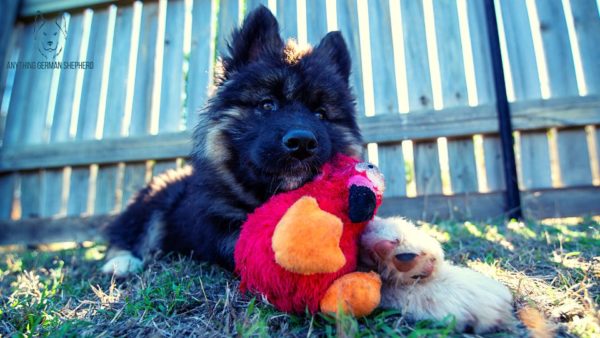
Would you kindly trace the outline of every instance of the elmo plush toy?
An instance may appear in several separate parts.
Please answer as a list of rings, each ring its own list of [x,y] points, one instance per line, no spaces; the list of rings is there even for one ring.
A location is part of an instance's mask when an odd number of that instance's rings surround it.
[[[358,240],[367,222],[372,219],[381,201],[384,188],[383,177],[375,166],[344,155],[338,155],[330,162],[325,164],[320,175],[312,181],[295,190],[275,195],[250,215],[242,228],[235,252],[236,271],[241,277],[240,290],[262,294],[280,310],[295,313],[302,313],[307,309],[312,313],[318,312],[335,313],[340,309],[358,316],[363,316],[372,312],[379,303],[381,283],[378,274],[372,273],[356,272],[358,248]]]

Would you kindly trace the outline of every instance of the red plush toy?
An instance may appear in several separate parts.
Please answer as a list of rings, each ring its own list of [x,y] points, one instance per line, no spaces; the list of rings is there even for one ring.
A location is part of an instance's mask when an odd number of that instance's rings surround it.
[[[358,248],[358,240],[366,224],[374,215],[381,202],[384,187],[383,177],[375,166],[344,155],[336,155],[332,161],[324,165],[321,174],[312,181],[295,190],[276,195],[252,213],[243,226],[235,251],[236,272],[241,276],[240,290],[262,294],[280,310],[295,313],[302,313],[307,309],[312,313],[319,311],[336,313],[340,308],[357,316],[363,316],[372,312],[379,303],[381,282],[378,275],[373,273],[356,272]]]

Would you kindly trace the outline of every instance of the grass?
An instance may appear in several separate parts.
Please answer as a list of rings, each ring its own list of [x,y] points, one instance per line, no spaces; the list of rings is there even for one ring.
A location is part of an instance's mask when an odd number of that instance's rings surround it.
[[[43,246],[33,250],[17,247],[3,249],[0,253],[0,336],[225,336],[404,336],[454,336],[452,318],[439,322],[406,323],[399,311],[379,310],[367,318],[357,320],[347,316],[334,319],[319,315],[294,316],[279,312],[261,299],[242,295],[237,291],[238,281],[234,276],[218,267],[192,261],[184,257],[169,257],[152,262],[143,273],[123,281],[117,281],[98,272],[106,248],[102,243],[83,243],[70,248],[57,250],[51,246]],[[564,219],[543,222],[507,223],[444,222],[422,226],[444,243],[448,259],[493,276],[507,285],[515,295],[515,308],[534,307],[542,312],[559,337],[598,337],[600,333],[599,315],[600,295],[600,219]],[[527,331],[521,323],[506,331],[488,335],[489,337],[528,336]]]

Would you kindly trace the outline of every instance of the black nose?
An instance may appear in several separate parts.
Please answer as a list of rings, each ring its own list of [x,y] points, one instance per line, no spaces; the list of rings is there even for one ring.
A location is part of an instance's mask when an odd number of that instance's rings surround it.
[[[298,129],[289,131],[283,136],[282,141],[283,146],[287,150],[289,154],[299,159],[304,159],[314,155],[318,147],[318,142],[314,134],[307,130],[303,130]]]

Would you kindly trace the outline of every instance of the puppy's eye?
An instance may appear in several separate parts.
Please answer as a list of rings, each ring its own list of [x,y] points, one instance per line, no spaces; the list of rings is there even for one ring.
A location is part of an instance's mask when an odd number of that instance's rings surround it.
[[[417,257],[417,254],[411,253],[401,253],[403,254],[399,254],[395,255],[395,257],[398,261],[403,262],[409,262],[413,260]]]
[[[315,115],[318,119],[322,120],[326,120],[327,118],[327,112],[325,108],[321,107],[315,111]]]
[[[277,105],[275,101],[270,99],[266,99],[262,101],[261,101],[259,105],[259,108],[265,111],[273,111],[277,110]]]

